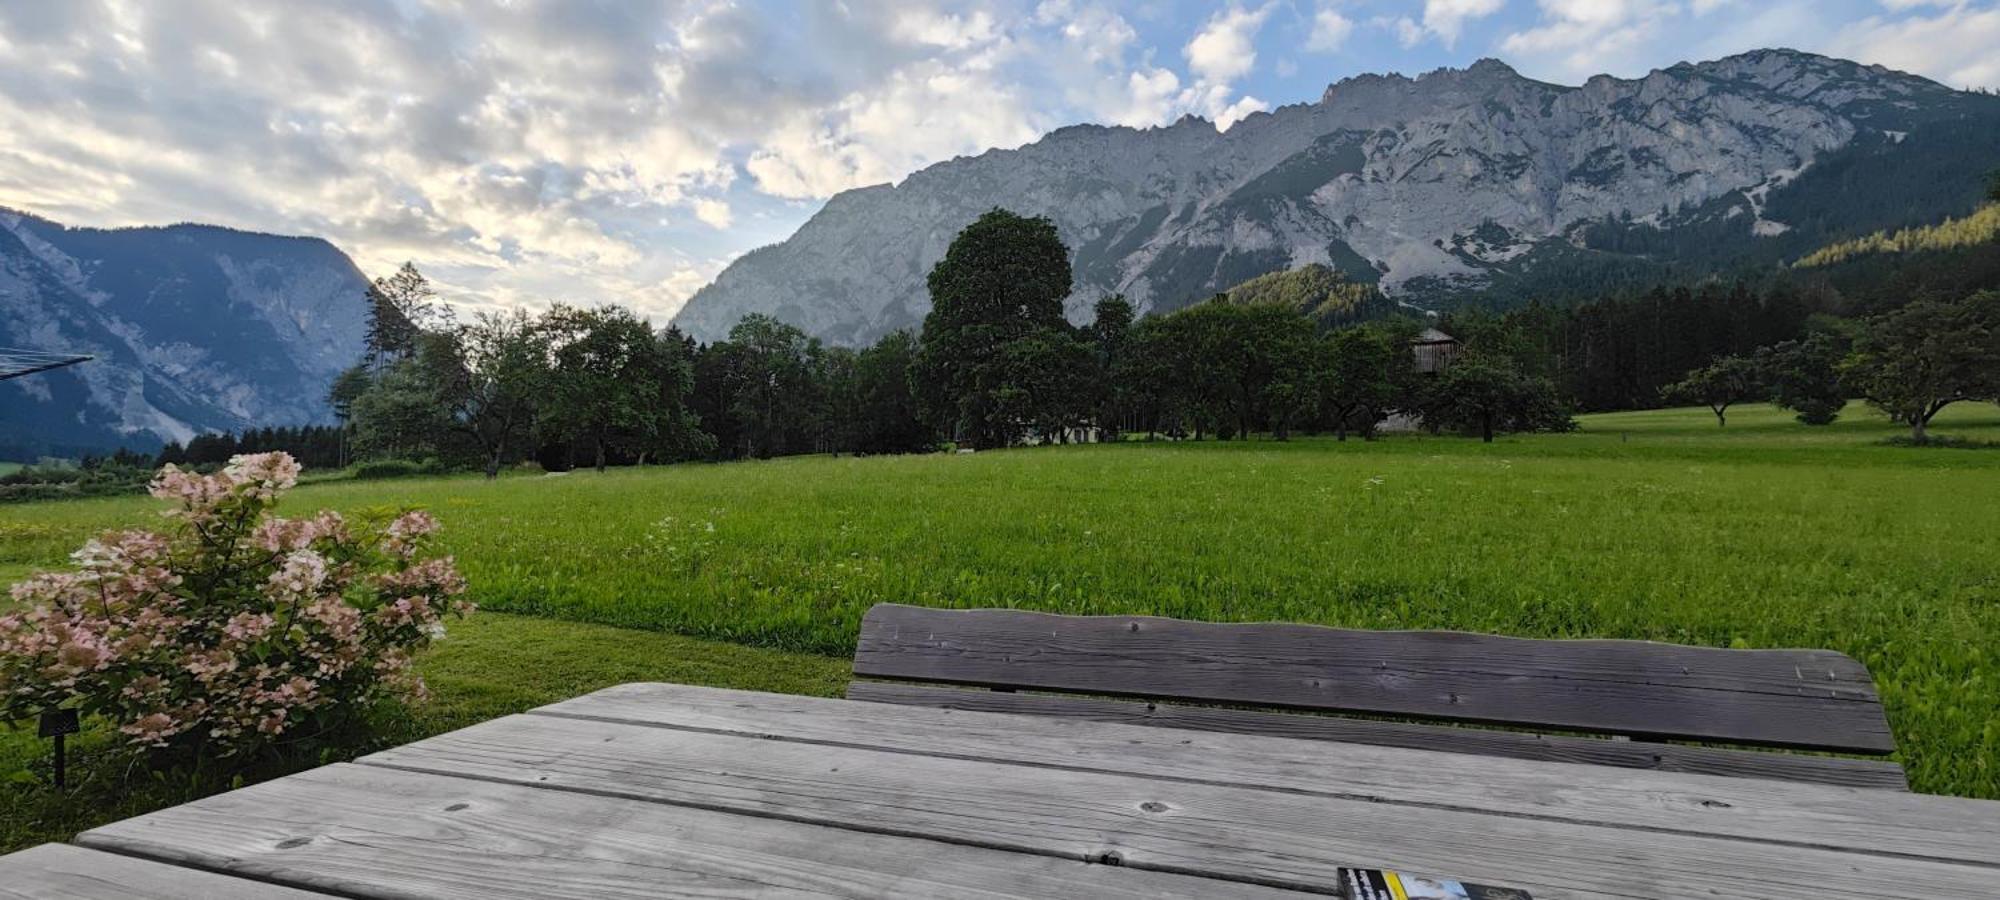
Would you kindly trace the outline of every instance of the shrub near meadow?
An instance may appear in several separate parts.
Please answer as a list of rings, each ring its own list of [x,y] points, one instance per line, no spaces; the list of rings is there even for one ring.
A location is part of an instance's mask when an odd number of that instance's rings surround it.
[[[60,706],[105,717],[136,745],[228,756],[277,742],[322,735],[381,697],[424,691],[411,668],[412,654],[443,633],[442,618],[471,610],[452,559],[425,553],[437,522],[422,510],[357,522],[326,510],[304,520],[270,515],[280,495],[295,484],[300,466],[282,452],[234,457],[217,475],[203,475],[166,466],[150,484],[151,495],[173,503],[166,532],[132,530],[103,534],[72,554],[74,571],[41,573],[12,587],[12,598],[21,609],[0,618],[0,720],[23,721]]]

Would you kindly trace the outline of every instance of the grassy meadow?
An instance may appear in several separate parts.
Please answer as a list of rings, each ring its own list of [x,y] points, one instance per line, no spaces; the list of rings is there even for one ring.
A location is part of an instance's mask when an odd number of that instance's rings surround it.
[[[1876,673],[1915,790],[2000,798],[2000,450],[1892,447],[1880,442],[1901,431],[1857,404],[1833,427],[1808,429],[1768,406],[1735,409],[1725,430],[1703,409],[1586,416],[1581,434],[1506,437],[1491,445],[1454,437],[1091,445],[924,457],[816,458],[508,477],[490,484],[475,476],[305,485],[287,501],[287,510],[414,505],[434,510],[482,608],[509,614],[474,618],[425,661],[441,698],[399,725],[404,736],[422,735],[622,680],[662,679],[835,693],[862,614],[874,602],[1023,607],[1070,613],[1137,613],[1231,621],[1283,620],[1365,628],[1445,628],[1541,637],[1617,637],[1736,647],[1831,647],[1858,657]],[[151,522],[155,503],[141,497],[0,507],[0,583],[55,564],[95,530]],[[1935,433],[2000,441],[2000,407],[1964,404],[1941,415]],[[0,781],[43,758],[31,735],[0,735]],[[60,836],[62,823],[42,817],[13,831]]]

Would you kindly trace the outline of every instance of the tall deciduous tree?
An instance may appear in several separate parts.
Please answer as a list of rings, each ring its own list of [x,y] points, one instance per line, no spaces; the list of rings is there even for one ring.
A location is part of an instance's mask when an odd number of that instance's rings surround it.
[[[1956,302],[1921,299],[1894,311],[1867,320],[1842,370],[1844,379],[1895,420],[1909,424],[1913,441],[1925,441],[1929,424],[1938,412],[1955,402],[2000,397],[2000,292],[1986,291]]]
[[[1567,431],[1576,427],[1559,400],[1552,383],[1545,378],[1524,374],[1514,361],[1504,356],[1476,353],[1462,353],[1430,382],[1423,405],[1424,422],[1432,427],[1476,430],[1484,442],[1491,442],[1498,431]]]
[[[995,370],[999,387],[993,393],[994,412],[1010,435],[1034,434],[1047,443],[1066,442],[1072,430],[1089,426],[1094,412],[1093,391],[1096,368],[1091,347],[1067,329],[1049,328],[1015,340],[1005,345]]]
[[[548,348],[541,329],[529,313],[518,309],[505,313],[481,313],[470,323],[424,335],[417,358],[440,406],[446,411],[450,428],[472,441],[479,449],[487,479],[496,478],[508,451],[525,438],[532,424],[538,397],[548,384]]]
[[[1134,306],[1121,294],[1102,298],[1093,305],[1094,318],[1086,332],[1093,349],[1098,371],[1095,390],[1096,424],[1104,439],[1115,440],[1124,427],[1128,400],[1121,389],[1123,385],[1116,374],[1127,353],[1135,316]]]
[[[766,315],[752,314],[740,321],[730,332],[732,369],[728,379],[727,414],[735,419],[747,455],[762,458],[818,450],[825,400],[822,384],[815,378],[815,368],[823,352],[818,341],[797,328]]]
[[[348,446],[351,435],[355,403],[372,387],[372,379],[369,368],[365,362],[351,366],[340,373],[329,388],[328,398],[338,424],[338,439],[335,466],[345,466],[348,462]],[[177,460],[162,460],[162,465]]]
[[[1849,340],[1841,335],[1824,331],[1811,334],[1805,340],[1782,342],[1759,350],[1754,358],[1773,402],[1781,408],[1793,411],[1800,422],[1809,425],[1827,425],[1836,420],[1847,398],[1839,377],[1840,363],[1849,351]]]
[[[1066,327],[1063,303],[1071,289],[1072,274],[1067,251],[1049,219],[1024,217],[994,208],[959,233],[927,279],[933,306],[923,325],[920,385],[925,386],[927,405],[959,435],[980,447],[1007,446],[1020,438],[1018,426],[1001,407],[1001,397],[1009,388],[1008,346],[1013,342]]]
[[[1111,372],[1112,389],[1135,427],[1146,431],[1149,441],[1160,433],[1177,434],[1188,424],[1184,408],[1188,373],[1181,357],[1184,349],[1174,317],[1150,316],[1138,321],[1131,330],[1121,357],[1114,362]]]
[[[715,438],[703,430],[691,403],[695,377],[692,340],[670,328],[657,334],[646,360],[645,381],[640,386],[644,401],[650,405],[650,414],[640,419],[638,461],[643,465],[649,453],[667,461],[703,458],[713,454]]]
[[[393,362],[371,379],[367,389],[355,398],[351,406],[354,445],[358,456],[414,459],[444,455],[450,428],[447,417],[437,403],[435,393],[421,367],[412,359]]]
[[[856,355],[853,378],[854,404],[857,426],[852,449],[867,453],[901,453],[922,451],[935,445],[934,432],[925,422],[911,381],[919,350],[917,339],[908,331],[898,330]]]
[[[1372,435],[1373,428],[1397,403],[1404,374],[1411,368],[1410,354],[1403,344],[1382,328],[1356,327],[1332,332],[1321,341],[1317,397],[1323,416],[1333,425],[1338,439],[1344,441],[1350,427],[1360,426],[1366,435]]]
[[[451,317],[450,309],[437,299],[436,292],[412,262],[405,262],[395,273],[375,279],[367,290],[368,322],[365,337],[366,364],[370,369],[379,370],[395,360],[410,358],[416,354],[421,336],[426,332],[449,325]]]
[[[809,359],[814,394],[818,401],[813,417],[816,450],[838,453],[853,449],[859,440],[860,426],[859,394],[856,378],[859,352],[851,348],[821,345]]]
[[[679,341],[664,339],[630,311],[616,307],[585,310],[557,305],[542,319],[550,341],[550,375],[544,414],[538,419],[547,436],[565,440],[583,440],[592,446],[595,467],[601,472],[607,466],[607,451],[615,448],[641,456],[665,446],[686,442],[695,424],[685,405],[693,374]]]
[[[1719,427],[1726,426],[1726,412],[1731,405],[1758,400],[1767,394],[1760,367],[1749,358],[1728,355],[1690,372],[1681,380],[1662,389],[1663,397],[1672,402],[1697,403],[1708,407],[1717,418]]]

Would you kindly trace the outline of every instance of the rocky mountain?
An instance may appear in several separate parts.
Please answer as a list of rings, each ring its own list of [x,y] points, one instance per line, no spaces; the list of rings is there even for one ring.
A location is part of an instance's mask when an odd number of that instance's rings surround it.
[[[153,447],[203,431],[322,422],[331,419],[325,393],[335,375],[360,357],[366,318],[366,280],[345,254],[323,240],[250,233],[200,225],[120,229],[70,228],[23,213],[0,209],[0,347],[77,351],[97,358],[67,369],[0,382],[0,459],[63,455],[118,447]]]
[[[1412,77],[1365,75],[1331,85],[1319,101],[1256,114],[1221,132],[1199,117],[1152,129],[1083,125],[1060,129],[1027,146],[934,164],[901,182],[840,193],[786,241],[743,255],[693,298],[675,322],[700,339],[720,338],[745,313],[765,312],[835,342],[858,343],[919,322],[929,306],[923,279],[957,230],[994,205],[1051,218],[1072,250],[1076,283],[1070,313],[1081,320],[1096,297],[1122,291],[1144,310],[1171,309],[1264,273],[1321,263],[1409,305],[1438,305],[1475,297],[1495,303],[1780,261],[1836,238],[1938,219],[1973,207],[1980,174],[2000,161],[2000,97],[1956,91],[1917,76],[1794,51],[1768,50],[1660,70],[1630,81],[1601,75],[1578,87],[1535,82],[1494,59]]]

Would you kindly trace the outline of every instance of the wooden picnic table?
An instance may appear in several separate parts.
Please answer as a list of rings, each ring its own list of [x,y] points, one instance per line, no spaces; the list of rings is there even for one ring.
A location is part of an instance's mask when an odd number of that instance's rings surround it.
[[[653,684],[628,684],[389,750],[97,828],[67,846],[49,845],[0,859],[0,896],[655,897],[659,896],[1138,897],[1266,897],[1332,892],[1339,867],[1386,868],[1529,890],[1539,900],[1579,897],[1993,897],[2000,892],[2000,803],[1841,786],[1488,757],[1424,750]]]

